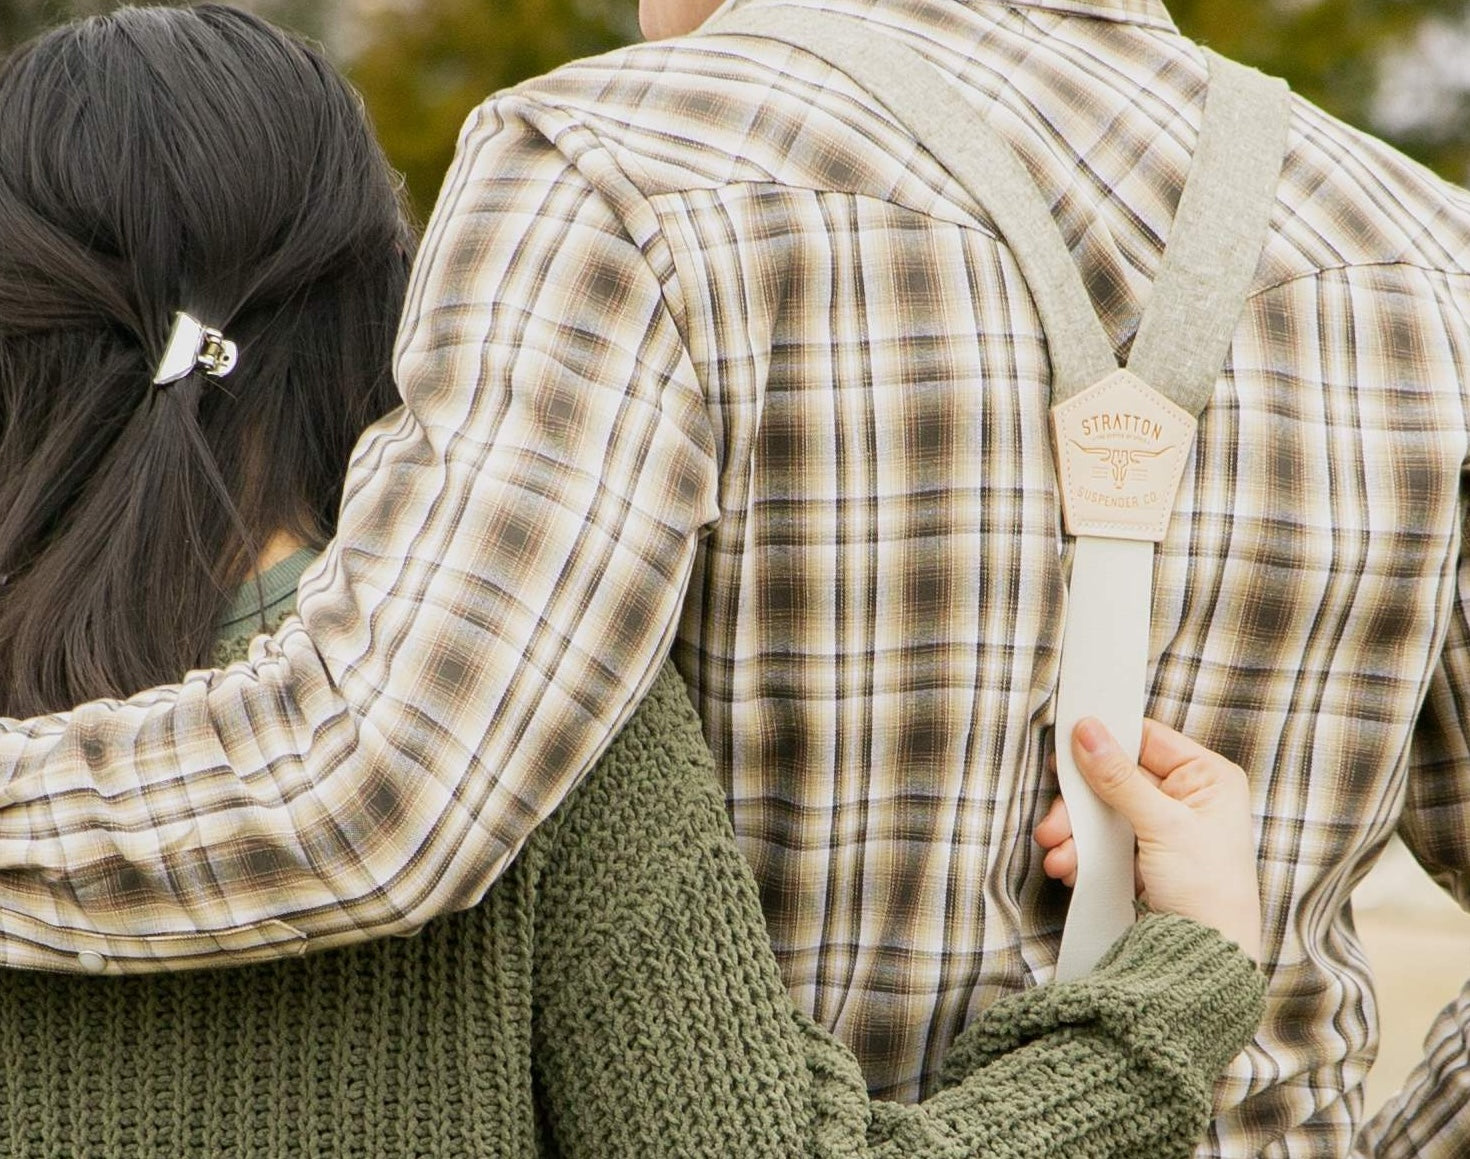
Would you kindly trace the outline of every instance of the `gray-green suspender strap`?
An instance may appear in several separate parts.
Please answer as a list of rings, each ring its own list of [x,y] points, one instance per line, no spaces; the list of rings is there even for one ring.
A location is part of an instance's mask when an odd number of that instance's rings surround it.
[[[858,18],[801,7],[738,8],[706,24],[705,32],[774,38],[810,53],[844,73],[883,104],[982,206],[1014,253],[1043,322],[1052,366],[1053,444],[1066,529],[1075,539],[1057,697],[1055,733],[1060,787],[1070,813],[1080,866],[1057,963],[1057,978],[1073,978],[1087,972],[1134,920],[1134,838],[1126,822],[1093,795],[1074,764],[1069,741],[1074,724],[1087,714],[1101,718],[1128,752],[1140,747],[1146,689],[1154,544],[1164,537],[1198,417],[1211,396],[1267,236],[1286,140],[1290,97],[1284,84],[1213,54],[1202,129],[1148,308],[1140,322],[1126,368],[1121,369],[1048,205],[1014,152],[930,61]]]

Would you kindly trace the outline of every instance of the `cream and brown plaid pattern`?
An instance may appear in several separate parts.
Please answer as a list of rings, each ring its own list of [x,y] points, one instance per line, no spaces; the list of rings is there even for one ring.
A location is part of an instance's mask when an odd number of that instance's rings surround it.
[[[1049,976],[1065,900],[1043,877],[1029,831],[1055,790],[1045,766],[1066,569],[1047,440],[1047,345],[1011,252],[953,181],[847,81],[810,57],[762,40],[707,36],[586,61],[490,101],[471,116],[427,236],[400,345],[404,409],[369,431],[355,457],[339,540],[302,584],[302,618],[253,648],[252,662],[133,699],[5,728],[0,738],[0,952],[10,965],[125,971],[234,962],[412,929],[439,911],[471,904],[600,751],[670,647],[700,706],[793,998],[857,1050],[878,1095],[909,1100],[934,1087],[946,1045],[970,1016],[1000,995]],[[1271,241],[1199,438],[1157,571],[1151,711],[1238,760],[1255,780],[1273,1003],[1261,1036],[1221,1080],[1218,1121],[1200,1154],[1443,1156],[1470,1154],[1466,1005],[1436,1028],[1431,1060],[1398,1105],[1354,1139],[1376,1033],[1371,981],[1347,909],[1350,890],[1395,827],[1463,901],[1470,901],[1470,567],[1460,563],[1470,361],[1470,197],[1299,102]],[[1199,124],[1205,65],[1154,0],[1042,3],[828,0],[888,27],[933,59],[1016,146],[1046,192],[1120,354],[1146,301]]]

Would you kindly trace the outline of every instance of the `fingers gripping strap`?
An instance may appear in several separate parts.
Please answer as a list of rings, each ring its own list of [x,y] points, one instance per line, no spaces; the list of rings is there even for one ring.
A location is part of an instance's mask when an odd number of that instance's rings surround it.
[[[1052,403],[1076,420],[1080,489],[1095,494],[1104,513],[1095,522],[1107,539],[1070,526],[1076,537],[1055,709],[1059,784],[1071,817],[1080,866],[1055,972],[1063,980],[1085,974],[1133,921],[1133,837],[1127,822],[1094,796],[1071,758],[1070,736],[1081,716],[1098,716],[1128,753],[1139,749],[1146,690],[1154,540],[1162,539],[1197,417],[1213,391],[1266,239],[1287,133],[1290,101],[1285,85],[1212,54],[1203,126],[1163,259],[1125,371],[1121,370],[1049,206],[1014,152],[926,59],[859,19],[807,8],[740,8],[705,25],[705,32],[771,37],[808,52],[846,74],[893,113],[987,213],[1013,253],[1042,318],[1052,365]],[[1162,394],[1161,409],[1124,414],[1122,442],[1088,445],[1087,420],[1106,427],[1117,399]],[[1126,507],[1129,478],[1149,480],[1154,460],[1169,470],[1154,489],[1144,482],[1137,501],[1156,489],[1157,516],[1109,521],[1104,509]],[[1189,430],[1152,446],[1137,443],[1139,417],[1165,431],[1168,408]]]

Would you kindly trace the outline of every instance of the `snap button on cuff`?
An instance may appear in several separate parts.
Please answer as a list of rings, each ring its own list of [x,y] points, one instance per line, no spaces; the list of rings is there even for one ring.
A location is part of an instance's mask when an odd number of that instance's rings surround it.
[[[106,962],[104,956],[94,951],[82,951],[77,956],[78,964],[83,971],[90,974],[100,974],[105,970]]]

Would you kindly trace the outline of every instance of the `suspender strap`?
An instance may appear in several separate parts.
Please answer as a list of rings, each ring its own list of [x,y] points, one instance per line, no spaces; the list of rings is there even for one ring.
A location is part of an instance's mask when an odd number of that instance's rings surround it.
[[[1269,229],[1285,149],[1290,112],[1289,93],[1286,84],[1208,51],[1210,81],[1201,131],[1154,288],[1130,352],[1128,368],[1195,417],[1205,409],[1228,355],[1232,335],[1246,300]]]
[[[1067,531],[1076,536],[1056,705],[1057,775],[1071,818],[1080,865],[1055,974],[1063,980],[1086,973],[1133,921],[1133,836],[1126,822],[1093,795],[1071,759],[1070,736],[1082,715],[1099,716],[1127,752],[1140,746],[1146,688],[1154,542],[1163,538],[1199,413],[1212,395],[1267,235],[1290,117],[1287,86],[1211,53],[1204,121],[1163,260],[1125,370],[1121,370],[1049,206],[1012,149],[924,57],[854,17],[807,8],[740,8],[706,24],[705,31],[771,37],[808,52],[846,74],[890,110],[983,208],[1010,246],[1041,316],[1051,360],[1054,439]],[[1123,433],[1095,434],[1121,413],[1129,420]]]
[[[807,8],[765,7],[756,9],[739,8],[704,25],[706,31],[768,37],[801,48],[849,76],[887,108],[986,211],[1005,240],[1025,239],[1025,245],[1012,244],[1013,253],[1041,316],[1052,361],[1052,402],[1062,402],[1118,368],[1111,346],[1049,209],[1017,155],[928,61],[899,42],[878,34],[861,19]]]

